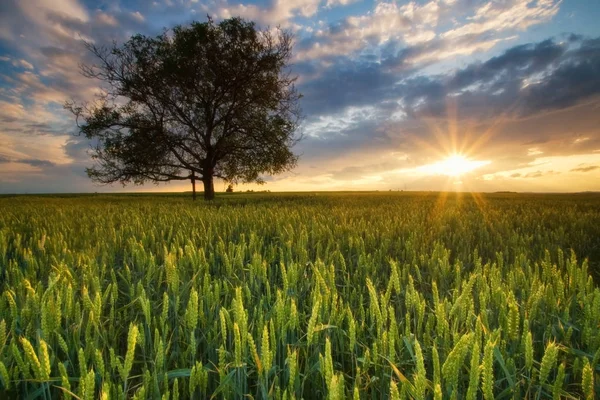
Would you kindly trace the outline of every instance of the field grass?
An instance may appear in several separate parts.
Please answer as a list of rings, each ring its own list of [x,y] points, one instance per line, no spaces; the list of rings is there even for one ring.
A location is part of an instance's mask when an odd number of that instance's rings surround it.
[[[237,193],[221,196],[209,204],[179,194],[2,196],[0,200],[0,398],[48,399],[52,398],[111,399],[133,398],[316,399],[385,399],[600,398],[600,194],[552,195],[373,192],[369,193]]]

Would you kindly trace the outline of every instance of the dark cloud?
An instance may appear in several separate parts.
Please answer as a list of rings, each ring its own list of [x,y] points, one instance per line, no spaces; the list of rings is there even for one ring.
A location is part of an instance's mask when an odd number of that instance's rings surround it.
[[[414,115],[434,117],[445,115],[447,104],[446,97],[450,95],[465,117],[478,118],[489,118],[506,113],[523,117],[544,111],[560,109],[572,106],[600,94],[600,38],[581,40],[569,46],[549,40],[536,44],[521,45],[510,49],[500,56],[491,59],[486,62],[469,66],[448,77],[443,76],[412,79],[403,84],[402,91],[407,92],[407,111]]]
[[[595,170],[600,169],[600,166],[587,166],[585,167],[580,167],[572,169],[571,168],[571,172],[589,172]]]
[[[429,96],[445,96],[452,85],[447,83],[440,76],[440,80],[419,76],[403,86],[402,82],[419,73],[422,69],[443,59],[453,48],[474,47],[489,39],[482,35],[465,35],[456,40],[435,39],[411,46],[407,46],[400,40],[390,40],[382,49],[379,56],[367,53],[356,55],[323,54],[317,61],[303,61],[294,66],[294,71],[302,76],[308,76],[309,79],[299,86],[305,97],[303,103],[308,114],[326,114],[338,111],[348,106],[359,106],[365,104],[372,104],[391,99],[406,98],[410,101]],[[318,39],[310,38],[305,40],[304,47],[309,43]],[[328,60],[324,65],[323,60]]]
[[[48,167],[52,167],[56,164],[52,162],[47,160],[29,159],[19,159],[21,160],[17,160],[17,162],[27,164],[35,167],[39,167],[43,168]]]
[[[32,159],[13,159],[0,155],[0,164],[5,163],[12,163],[10,162],[25,164],[35,167],[45,168],[50,167],[54,167],[56,164],[48,160]]]
[[[515,81],[519,81],[525,76],[529,76],[543,71],[557,61],[566,52],[566,47],[549,39],[540,43],[519,45],[508,50],[500,56],[494,57],[483,63],[475,63],[457,72],[446,85],[447,90],[451,91],[463,89],[475,84],[485,84],[490,86],[488,90],[494,90],[503,89],[505,85]]]
[[[384,71],[378,63],[343,58],[339,58],[332,65],[317,78],[301,85],[299,89],[304,95],[302,106],[305,113],[310,116],[330,114],[342,110],[348,106],[362,106],[367,104],[371,105],[391,97],[393,93],[393,86],[397,77]]]
[[[551,170],[549,171],[541,171],[537,171],[528,173],[524,175],[521,176],[524,178],[539,178],[543,176],[553,175],[557,175],[561,173],[560,172]]]
[[[51,59],[57,59],[63,57],[68,57],[73,55],[75,53],[71,50],[70,52],[69,50],[53,46],[44,46],[46,47],[41,47],[39,50],[41,54]]]
[[[309,164],[318,160],[337,157],[355,153],[363,153],[375,152],[392,145],[391,139],[384,134],[381,130],[381,122],[375,119],[358,121],[353,125],[341,128],[332,128],[329,131],[325,129],[306,136],[293,150],[301,155],[302,161]]]
[[[30,173],[25,173],[18,176],[11,175],[8,181],[2,181],[3,176],[0,173],[0,193],[63,193],[92,192],[100,190],[111,191],[124,189],[117,187],[104,187],[100,188],[90,182],[88,177],[77,172],[72,165],[56,165],[50,168],[45,168],[42,172]]]
[[[459,117],[482,119],[491,118],[507,113],[523,117],[547,110],[563,109],[600,94],[600,39],[584,39],[573,35],[567,42],[560,43],[552,38],[541,42],[516,46],[484,62],[477,62],[448,75],[428,76],[414,76],[416,70],[409,68],[407,60],[421,54],[432,52],[439,44],[434,41],[403,49],[379,62],[370,61],[366,56],[355,60],[339,56],[319,72],[316,63],[301,63],[299,71],[316,77],[302,83],[299,88],[304,95],[303,108],[309,117],[333,114],[351,106],[394,104],[401,100],[404,113],[416,117],[440,117],[446,114],[448,100],[453,101],[460,112]]]
[[[0,116],[0,121],[4,123],[8,123],[17,122],[18,120],[18,118],[9,116]]]
[[[548,79],[543,80],[540,84],[532,85],[526,96],[524,111],[530,113],[545,110],[559,109],[574,105],[581,101],[600,93],[600,39],[584,41],[580,47],[567,53],[564,60],[558,68],[549,75]]]
[[[91,146],[90,140],[82,136],[74,136],[69,138],[63,147],[66,154],[67,155],[76,162],[89,162],[90,158],[88,152]]]

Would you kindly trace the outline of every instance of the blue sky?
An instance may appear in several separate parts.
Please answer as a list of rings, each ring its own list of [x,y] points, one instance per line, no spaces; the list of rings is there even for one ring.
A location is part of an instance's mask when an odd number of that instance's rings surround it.
[[[232,0],[83,1],[75,0],[4,0],[0,6],[0,193],[75,192],[133,190],[189,190],[187,183],[137,187],[97,187],[85,176],[85,166],[92,166],[86,139],[76,136],[75,120],[61,108],[66,99],[90,100],[98,89],[96,82],[85,79],[78,71],[78,64],[94,62],[82,46],[82,39],[98,43],[122,42],[135,33],[154,35],[166,28],[211,16],[217,20],[237,15],[255,21],[262,27],[280,26],[295,32],[296,40],[293,69],[297,76],[305,118],[301,128],[304,138],[294,150],[301,155],[298,167],[291,172],[266,179],[268,190],[458,190],[573,191],[600,190],[600,23],[600,3],[596,0],[455,0],[401,1],[309,0],[236,2]]]

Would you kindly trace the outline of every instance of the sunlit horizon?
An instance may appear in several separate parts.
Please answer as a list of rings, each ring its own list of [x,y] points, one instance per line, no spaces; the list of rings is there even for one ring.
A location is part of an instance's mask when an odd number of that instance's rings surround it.
[[[485,165],[489,165],[492,161],[486,160],[481,161],[477,160],[472,160],[461,154],[453,154],[448,157],[432,164],[424,165],[418,168],[421,171],[427,174],[436,175],[444,175],[452,177],[460,177],[460,176],[473,171]]]

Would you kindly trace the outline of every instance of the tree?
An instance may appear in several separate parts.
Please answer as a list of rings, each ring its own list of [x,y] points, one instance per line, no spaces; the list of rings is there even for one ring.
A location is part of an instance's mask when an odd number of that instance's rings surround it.
[[[210,17],[206,23],[195,22],[187,26],[178,26],[156,37],[135,35],[122,45],[100,46],[86,42],[87,47],[96,58],[97,64],[80,66],[84,76],[99,80],[104,91],[91,102],[79,103],[71,101],[64,106],[75,115],[79,131],[94,143],[91,150],[95,165],[87,170],[89,177],[98,183],[109,184],[114,182],[140,184],[150,181],[155,183],[176,180],[191,180],[194,200],[196,179],[202,180],[204,187],[204,199],[214,199],[214,176],[230,183],[251,182],[264,183],[261,174],[277,174],[293,168],[298,160],[290,148],[301,138],[295,134],[301,115],[298,102],[301,96],[295,88],[296,76],[292,76],[289,66],[293,42],[292,34],[282,30],[260,30],[252,23],[239,18],[227,19],[217,24]]]

